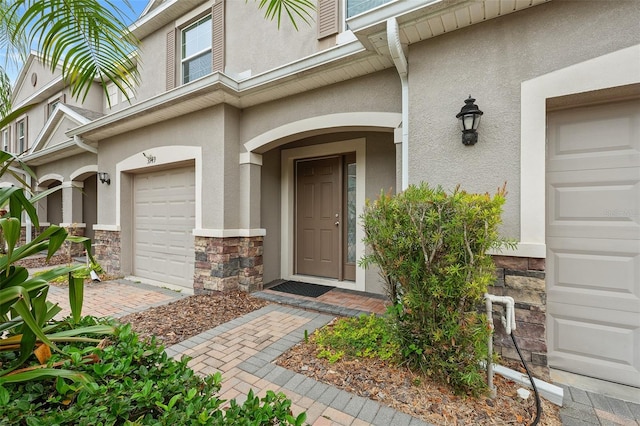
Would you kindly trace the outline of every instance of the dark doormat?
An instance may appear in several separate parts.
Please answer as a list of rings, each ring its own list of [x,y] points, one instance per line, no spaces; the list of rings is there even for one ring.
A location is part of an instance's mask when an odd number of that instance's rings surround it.
[[[303,296],[316,298],[326,293],[334,288],[334,287],[320,285],[300,282],[294,281],[287,281],[270,288],[268,289],[271,290],[293,294]]]

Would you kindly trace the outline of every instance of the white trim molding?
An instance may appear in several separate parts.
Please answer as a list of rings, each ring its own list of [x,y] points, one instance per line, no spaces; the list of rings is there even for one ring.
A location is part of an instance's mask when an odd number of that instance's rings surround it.
[[[363,211],[365,203],[366,173],[366,138],[359,138],[298,148],[282,150],[281,155],[281,275],[282,279],[294,279],[299,276],[294,275],[294,195],[295,180],[294,165],[296,159],[318,157],[355,152],[356,156],[356,217],[360,217]],[[365,270],[357,265],[355,283],[351,281],[339,281],[331,279],[314,278],[305,276],[303,280],[307,282],[330,285],[336,287],[360,291],[365,291]],[[365,255],[364,235],[364,229],[360,226],[356,226],[356,258],[360,259]]]
[[[252,164],[262,166],[263,162],[261,154],[258,154],[250,152],[245,152],[247,153],[240,153],[239,158],[239,164]]]
[[[639,44],[583,62],[522,82],[521,87],[521,156],[520,243],[514,255],[527,257],[529,252],[539,254],[531,257],[546,257],[546,237],[545,233],[546,199],[546,100],[551,98],[640,83],[640,44]]]
[[[61,183],[64,181],[64,177],[61,175],[53,173],[51,173],[45,175],[41,177],[36,181],[36,185],[39,186],[43,183],[45,182],[52,181],[56,181]]]
[[[193,229],[193,235],[197,237],[225,238],[238,237],[247,237],[266,236],[266,229],[258,228],[256,229]]]
[[[156,147],[139,152],[130,156],[116,164],[116,173],[114,179],[114,183],[116,191],[116,225],[119,229],[121,225],[121,189],[120,185],[122,173],[134,171],[151,171],[156,167],[162,165],[167,165],[192,160],[195,162],[195,227],[199,230],[202,226],[202,192],[203,188],[202,181],[202,147],[198,146],[184,146],[174,145],[168,146]]]
[[[60,223],[59,226],[65,228],[87,228],[86,223]]]
[[[378,131],[385,129],[391,132],[400,126],[402,118],[400,113],[384,112],[351,112],[323,115],[300,120],[277,127],[261,134],[253,138],[243,145],[248,152],[255,152],[262,153],[302,137],[334,132],[339,129],[362,130],[373,130]]]
[[[92,228],[93,228],[94,231],[105,231],[116,232],[120,232],[121,230],[120,226],[116,225],[100,224],[94,224]]]
[[[93,165],[89,165],[81,167],[72,172],[70,176],[70,181],[74,181],[78,178],[88,174],[93,174],[98,172],[98,165],[96,164],[91,164]]]

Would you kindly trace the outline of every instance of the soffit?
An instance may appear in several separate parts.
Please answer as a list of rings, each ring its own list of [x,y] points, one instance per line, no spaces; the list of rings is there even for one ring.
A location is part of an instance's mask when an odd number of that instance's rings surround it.
[[[20,159],[30,166],[38,166],[61,160],[65,160],[75,155],[86,153],[87,151],[77,146],[72,139],[53,146],[22,157]]]
[[[552,0],[427,0],[418,6],[414,6],[417,2],[400,0],[388,3],[367,13],[359,15],[347,20],[349,27],[364,46],[383,55],[389,55],[386,33],[386,19],[395,16],[398,22],[401,44],[412,44],[476,24],[517,12]]]

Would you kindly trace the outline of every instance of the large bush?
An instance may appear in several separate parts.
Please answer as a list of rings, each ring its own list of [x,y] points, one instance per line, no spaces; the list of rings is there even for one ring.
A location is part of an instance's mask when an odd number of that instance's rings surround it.
[[[77,343],[63,347],[64,356],[55,353],[49,361],[49,366],[61,363],[64,370],[84,373],[95,381],[85,383],[71,382],[61,378],[13,383],[7,382],[0,384],[0,424],[39,426],[62,424],[87,425],[241,425],[302,424],[305,419],[304,413],[295,418],[291,414],[291,402],[284,395],[271,392],[261,399],[250,392],[245,402],[241,404],[231,401],[228,409],[222,409],[224,400],[218,398],[222,378],[219,373],[202,379],[187,367],[187,358],[177,361],[167,356],[162,347],[151,341],[140,341],[127,325],[118,327],[111,341],[97,348],[89,344]],[[82,326],[113,325],[110,321],[87,317],[82,320]]]
[[[440,381],[449,384],[455,392],[478,394],[487,389],[479,362],[487,359],[487,341],[490,335],[490,329],[484,314],[479,313],[483,295],[494,278],[495,267],[486,250],[504,245],[497,232],[505,196],[504,187],[493,197],[488,194],[470,194],[458,188],[449,194],[441,188],[432,188],[423,183],[419,186],[411,186],[405,191],[395,196],[382,193],[375,202],[367,204],[363,217],[366,242],[371,249],[361,262],[365,265],[377,265],[386,283],[386,291],[395,305],[390,311],[391,324],[398,339],[403,356],[409,364]]]

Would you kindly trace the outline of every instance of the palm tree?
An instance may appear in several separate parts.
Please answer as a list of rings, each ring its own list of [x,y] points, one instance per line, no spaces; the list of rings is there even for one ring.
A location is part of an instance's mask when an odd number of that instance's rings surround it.
[[[45,59],[47,65],[53,70],[60,64],[63,76],[70,86],[72,96],[85,99],[94,79],[98,79],[106,89],[106,82],[112,81],[126,95],[127,89],[133,89],[139,78],[134,62],[138,42],[127,28],[124,15],[110,0],[0,0],[0,50],[4,51],[7,58],[15,58],[19,62],[25,57],[31,47],[35,48]],[[308,24],[312,19],[310,12],[315,8],[312,0],[254,0],[260,9],[265,10],[265,19],[276,20],[279,28],[284,14],[297,30],[297,18]],[[11,112],[11,85],[4,68],[0,63],[0,129],[25,110]],[[128,0],[123,1],[132,10]]]

